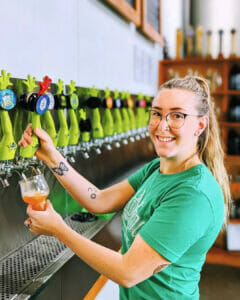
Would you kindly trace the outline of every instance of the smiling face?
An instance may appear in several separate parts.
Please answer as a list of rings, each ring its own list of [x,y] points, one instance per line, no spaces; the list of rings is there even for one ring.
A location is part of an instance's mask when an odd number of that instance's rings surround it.
[[[206,127],[207,123],[207,117],[197,117],[198,113],[196,107],[196,103],[195,95],[190,91],[174,88],[176,89],[164,89],[159,92],[153,101],[152,105],[152,109],[163,116],[161,121],[157,122],[150,121],[149,126],[149,130],[150,136],[154,144],[156,152],[159,157],[170,158],[174,158],[181,161],[196,152],[198,137]],[[191,115],[185,117],[184,123],[179,129],[171,128],[166,120],[166,115],[170,112],[179,112]]]

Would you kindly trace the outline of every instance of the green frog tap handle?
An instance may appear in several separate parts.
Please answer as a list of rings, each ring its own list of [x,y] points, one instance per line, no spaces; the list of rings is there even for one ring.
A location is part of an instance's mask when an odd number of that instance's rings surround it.
[[[145,115],[146,101],[142,93],[139,93],[137,97],[136,106],[136,119],[138,132],[143,139],[145,136],[145,132],[144,134],[145,128],[145,122],[146,118]]]
[[[120,109],[122,105],[121,99],[119,97],[119,92],[118,90],[114,90],[114,94],[113,99],[114,97],[113,104],[113,111],[114,129],[114,136],[113,134],[114,144],[116,148],[119,148],[120,146],[121,136],[123,131],[122,127],[123,127],[121,114]]]
[[[151,97],[147,95],[145,97],[146,102],[146,106],[145,119],[145,125],[147,128],[150,118],[150,113],[152,105]]]
[[[41,114],[45,113],[48,108],[50,100],[48,96],[44,93],[47,88],[48,90],[48,80],[45,82],[39,82],[39,92],[33,92],[36,87],[36,78],[28,75],[26,81],[23,81],[27,88],[27,93],[22,95],[20,103],[23,108],[29,112],[33,130],[36,128],[41,128],[41,124],[40,117]],[[20,156],[24,158],[32,158],[37,150],[39,146],[39,142],[38,138],[34,135],[32,135],[33,143],[25,147],[20,147]]]
[[[130,121],[128,113],[128,104],[126,98],[126,92],[124,91],[122,91],[120,95],[121,100],[122,104],[121,111],[122,116],[123,134],[123,144],[128,144],[128,137],[130,137]]]
[[[88,113],[86,103],[87,94],[87,89],[85,88],[80,88],[80,86],[77,90],[80,104],[79,103],[79,108],[77,116],[78,116],[80,132],[80,141],[78,145],[78,149],[82,155],[84,159],[88,159],[89,157],[90,148],[91,130],[92,130],[91,121],[88,115]]]
[[[2,137],[0,143],[0,161],[3,161],[10,160],[14,159],[17,146],[15,140],[14,140],[12,124],[9,115],[8,111],[14,108],[16,104],[16,97],[14,93],[6,87],[13,85],[10,81],[11,74],[9,72],[7,75],[5,70],[1,70],[0,85],[0,113],[2,133]]]
[[[66,148],[64,148],[68,145],[69,137],[69,131],[67,121],[65,115],[65,110],[67,106],[66,97],[63,93],[63,89],[64,85],[63,81],[60,79],[59,79],[57,85],[56,83],[57,89],[57,91],[55,96],[54,97],[57,110],[58,117],[60,126],[58,133],[57,143],[57,147],[63,148],[64,152]]]
[[[92,111],[92,136],[93,140],[92,145],[93,149],[95,150],[97,154],[101,154],[100,146],[101,147],[103,142],[104,134],[103,128],[101,122],[100,110],[101,104],[101,100],[99,96],[99,90],[97,90],[94,86],[90,89],[89,93],[89,97],[86,102],[87,107],[91,109]]]
[[[51,111],[54,109],[55,105],[55,100],[53,94],[49,92],[46,93],[46,94],[49,98],[49,105],[47,111],[41,115],[41,124],[44,130],[48,133],[52,140],[55,147],[56,147],[57,143],[57,134],[55,124],[52,115]],[[46,81],[46,77],[48,78],[46,75],[43,79],[43,81]],[[50,81],[50,79],[48,80]],[[48,82],[50,83],[52,82]]]
[[[79,105],[79,101],[78,96],[75,92],[76,90],[75,83],[72,79],[70,82],[70,84],[68,87],[69,90],[68,95],[68,112],[70,121],[69,138],[69,142],[68,142],[70,146],[77,145],[79,140],[80,135],[80,131],[76,114],[76,110],[78,109]]]
[[[14,116],[13,131],[15,141],[18,142],[21,138],[23,130],[23,111],[20,106],[18,102],[20,101],[20,97],[24,94],[23,82],[21,79],[17,79],[15,85],[15,91],[17,98],[17,102],[15,114]]]
[[[113,100],[111,96],[111,92],[110,92],[109,88],[106,88],[104,92],[104,96],[103,103],[102,102],[104,109],[103,122],[104,140],[104,145],[105,145],[107,150],[111,150],[112,148],[110,144],[112,142],[112,138],[114,133],[114,126],[113,117],[111,111],[111,110],[113,106]]]
[[[133,108],[134,108],[134,102],[129,92],[126,92],[126,100],[128,108],[127,109],[128,114],[130,123],[130,141],[133,142],[135,141],[136,129],[136,119]]]

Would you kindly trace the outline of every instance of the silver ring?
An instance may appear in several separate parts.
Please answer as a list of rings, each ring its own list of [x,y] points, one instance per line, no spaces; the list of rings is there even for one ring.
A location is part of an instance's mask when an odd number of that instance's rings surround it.
[[[30,228],[32,223],[30,218],[29,221],[29,222],[23,224],[29,229]]]

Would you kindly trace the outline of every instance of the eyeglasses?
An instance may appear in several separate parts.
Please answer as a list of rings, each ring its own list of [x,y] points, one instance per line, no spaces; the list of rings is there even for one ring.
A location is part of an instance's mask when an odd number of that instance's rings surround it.
[[[203,115],[196,115],[188,114],[180,112],[169,112],[169,113],[165,115],[165,116],[168,126],[174,129],[178,129],[182,127],[184,124],[186,117],[189,116],[201,117]],[[152,109],[150,112],[150,118],[149,125],[156,126],[158,125],[161,120],[162,120],[163,116],[160,112],[157,111]]]

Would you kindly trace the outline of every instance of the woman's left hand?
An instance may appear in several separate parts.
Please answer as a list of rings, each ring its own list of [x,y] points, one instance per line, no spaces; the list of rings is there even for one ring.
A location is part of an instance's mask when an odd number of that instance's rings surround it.
[[[65,223],[64,222],[61,216],[54,210],[52,205],[50,201],[48,199],[47,202],[47,207],[45,211],[37,211],[32,209],[31,205],[28,205],[27,209],[27,213],[30,217],[23,223],[28,226],[29,226],[29,230],[33,233],[37,234],[41,234],[45,235],[54,236],[63,228]]]

